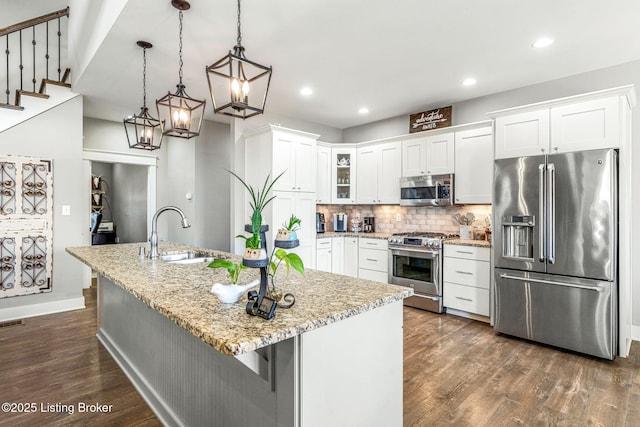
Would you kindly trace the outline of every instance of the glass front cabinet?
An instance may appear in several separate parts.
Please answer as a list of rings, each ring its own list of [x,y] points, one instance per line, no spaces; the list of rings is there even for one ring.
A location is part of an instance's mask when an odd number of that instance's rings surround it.
[[[333,147],[332,151],[331,202],[333,204],[356,204],[356,188],[355,184],[356,174],[356,151],[355,147],[347,148],[337,148]]]

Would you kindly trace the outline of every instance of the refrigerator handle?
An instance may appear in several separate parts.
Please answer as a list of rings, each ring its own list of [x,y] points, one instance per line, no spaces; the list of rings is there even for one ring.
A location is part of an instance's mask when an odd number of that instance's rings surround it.
[[[506,274],[500,274],[500,278],[519,281],[545,284],[562,286],[567,287],[587,290],[601,293],[606,291],[605,287],[599,286],[590,286],[570,283],[554,281],[524,277],[515,276]]]
[[[544,220],[545,198],[545,180],[544,176],[545,164],[541,164],[538,166],[539,170],[539,217],[537,223],[539,231],[539,262],[545,262],[546,256],[546,221]]]
[[[555,236],[556,222],[555,224],[556,216],[556,202],[555,198],[556,194],[555,189],[555,164],[547,164],[547,184],[548,188],[547,193],[547,198],[548,202],[547,206],[548,212],[547,218],[548,228],[548,261],[551,265],[555,263]]]

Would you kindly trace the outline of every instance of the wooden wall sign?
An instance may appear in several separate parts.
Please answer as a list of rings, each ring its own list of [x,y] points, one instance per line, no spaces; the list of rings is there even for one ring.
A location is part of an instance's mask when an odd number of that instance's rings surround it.
[[[452,106],[447,106],[436,109],[410,115],[410,133],[412,133],[430,130],[451,126]]]

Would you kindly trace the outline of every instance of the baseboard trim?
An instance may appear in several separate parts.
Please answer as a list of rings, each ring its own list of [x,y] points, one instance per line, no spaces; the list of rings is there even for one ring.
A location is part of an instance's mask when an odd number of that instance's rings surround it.
[[[631,340],[636,341],[640,341],[640,326],[632,325],[631,328],[631,334],[632,332]]]
[[[0,309],[0,322],[15,320],[68,311],[76,310],[85,308],[85,300],[83,296],[78,298],[74,298],[43,303],[33,304],[15,307]]]

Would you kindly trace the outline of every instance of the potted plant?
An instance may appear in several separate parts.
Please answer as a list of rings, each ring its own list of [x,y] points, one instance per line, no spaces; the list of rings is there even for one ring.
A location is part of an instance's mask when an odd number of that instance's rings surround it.
[[[244,293],[249,289],[259,284],[259,279],[253,281],[245,285],[239,285],[237,284],[241,270],[248,268],[241,263],[235,263],[225,259],[216,259],[206,266],[212,268],[224,268],[227,270],[231,284],[224,285],[220,283],[215,283],[212,287],[211,292],[217,296],[223,303],[236,303]]]
[[[277,180],[285,173],[283,172],[269,183],[270,174],[268,174],[262,187],[262,190],[256,189],[249,185],[239,176],[233,172],[229,171],[232,175],[238,179],[247,190],[251,198],[249,203],[253,211],[251,217],[251,229],[252,235],[248,237],[241,235],[235,236],[245,239],[245,258],[250,259],[262,259],[267,257],[266,252],[262,248],[260,234],[262,223],[262,211],[276,196],[268,197],[268,194]]]
[[[297,232],[300,228],[301,223],[301,219],[292,214],[289,220],[284,222],[282,228],[279,229],[275,240],[297,240]]]
[[[273,252],[269,266],[268,275],[271,282],[271,286],[269,292],[272,299],[279,301],[282,297],[282,293],[276,286],[276,276],[278,269],[283,262],[285,265],[285,277],[289,276],[290,268],[293,268],[301,274],[304,275],[304,264],[301,258],[295,253],[289,253],[282,249],[278,248]]]

